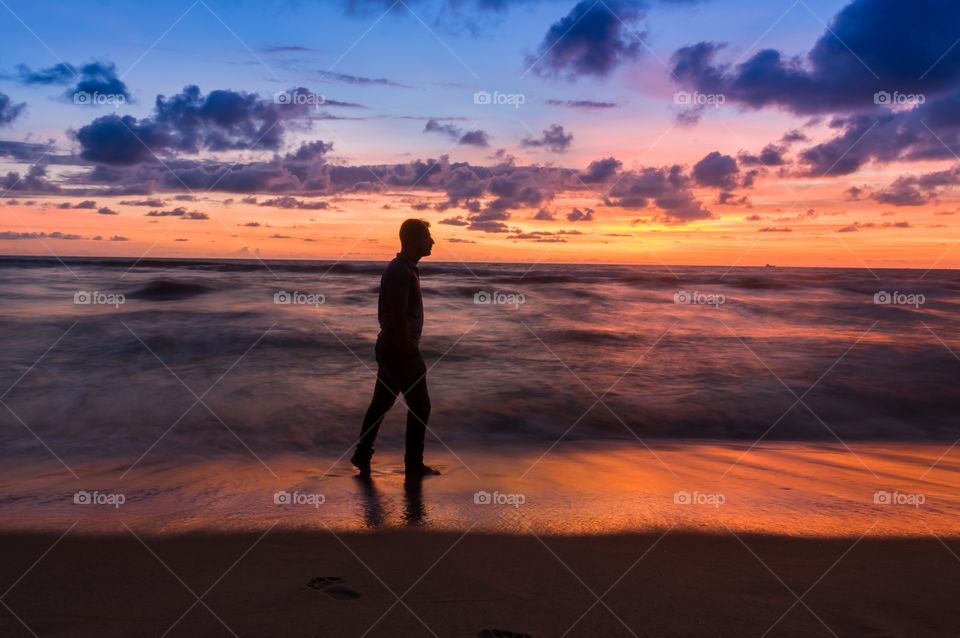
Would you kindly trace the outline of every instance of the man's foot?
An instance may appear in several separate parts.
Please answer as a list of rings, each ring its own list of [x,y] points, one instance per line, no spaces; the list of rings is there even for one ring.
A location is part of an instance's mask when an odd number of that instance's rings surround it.
[[[354,453],[350,460],[353,465],[359,470],[361,474],[368,475],[371,473],[371,466],[369,457],[362,456],[357,453]]]
[[[407,467],[405,469],[405,474],[408,476],[419,476],[440,475],[441,471],[421,463],[419,466]]]

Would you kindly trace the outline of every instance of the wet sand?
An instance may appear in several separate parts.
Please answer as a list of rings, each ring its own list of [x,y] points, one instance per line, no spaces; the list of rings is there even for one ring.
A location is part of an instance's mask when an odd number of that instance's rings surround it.
[[[145,459],[130,471],[131,458],[72,465],[76,478],[52,459],[7,464],[0,474],[0,531],[60,532],[75,522],[81,533],[124,532],[126,524],[146,534],[257,531],[274,525],[287,530],[315,531],[326,527],[341,532],[417,525],[435,531],[463,531],[469,528],[496,533],[601,534],[677,530],[719,533],[727,532],[826,537],[960,535],[960,449],[945,444],[853,443],[849,445],[775,442],[761,444],[652,442],[650,451],[636,441],[600,443],[571,442],[558,445],[546,454],[547,446],[459,447],[453,452],[433,446],[427,458],[445,471],[443,476],[426,478],[421,485],[405,483],[399,456],[385,451],[375,458],[375,471],[369,483],[360,482],[346,460],[309,455],[271,457],[225,456],[214,458]],[[102,503],[75,504],[78,492]]]
[[[75,464],[76,477],[51,460],[7,464],[0,479],[0,592],[0,636],[552,636],[960,636],[960,618],[955,599],[960,583],[960,471],[949,443],[832,445],[807,443],[659,443],[648,451],[639,444],[561,444],[544,456],[540,448],[429,450],[446,475],[406,484],[395,456],[380,453],[371,481],[359,481],[341,460],[303,456],[145,461],[129,472],[129,460]],[[78,492],[106,502],[75,503]]]
[[[267,533],[170,535],[136,538],[133,531],[107,536],[69,535],[4,534],[0,543],[0,576],[4,590],[12,585],[0,608],[0,636],[231,636],[494,636],[483,630],[503,630],[531,636],[955,636],[960,628],[955,596],[960,589],[960,541],[931,539],[822,539],[680,533],[589,536],[547,536],[394,530],[368,533],[290,532],[273,529]]]

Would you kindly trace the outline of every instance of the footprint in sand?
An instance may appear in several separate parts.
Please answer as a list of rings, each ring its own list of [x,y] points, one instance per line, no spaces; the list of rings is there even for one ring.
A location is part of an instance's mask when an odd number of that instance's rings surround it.
[[[517,633],[510,631],[495,629],[485,629],[478,633],[479,638],[533,638],[528,634]]]
[[[316,577],[307,582],[307,586],[313,589],[322,591],[333,598],[339,600],[352,600],[360,597],[360,594],[352,590],[342,586],[343,579],[335,576],[327,577]]]

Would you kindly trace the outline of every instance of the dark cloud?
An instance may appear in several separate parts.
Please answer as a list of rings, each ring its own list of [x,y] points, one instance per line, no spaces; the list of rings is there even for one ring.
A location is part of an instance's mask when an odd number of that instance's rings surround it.
[[[790,144],[794,142],[801,141],[808,141],[809,139],[807,135],[797,130],[793,130],[786,133],[785,132],[780,141],[784,144]]]
[[[752,155],[745,152],[738,154],[738,159],[741,164],[749,166],[752,165],[760,165],[770,167],[781,166],[787,163],[784,154],[787,150],[785,146],[772,144],[769,144],[762,149],[759,155]]]
[[[324,201],[309,201],[301,200],[291,196],[284,196],[267,200],[258,204],[260,206],[266,206],[287,209],[306,209],[310,210],[327,209],[330,205]]]
[[[905,222],[885,222],[881,224],[870,222],[853,222],[852,224],[839,228],[836,232],[856,232],[862,229],[885,228],[912,228],[913,226],[909,222],[903,221]]]
[[[405,88],[410,88],[409,86],[401,84],[385,78],[371,78],[327,71],[321,72],[321,79],[326,81],[342,83],[361,86],[385,86]]]
[[[19,240],[40,238],[68,240],[75,240],[84,239],[81,235],[64,233],[57,231],[49,233],[43,232],[22,232],[4,231],[0,233],[0,240]]]
[[[312,106],[295,101],[283,104],[251,94],[226,90],[215,90],[204,96],[197,86],[191,85],[172,97],[157,96],[153,117],[139,120],[131,116],[110,115],[98,118],[73,134],[83,148],[81,155],[86,160],[116,165],[129,165],[151,161],[155,154],[197,153],[203,150],[217,151],[258,149],[277,150],[281,147],[285,133],[291,122],[309,120]]]
[[[107,207],[100,207],[97,212],[102,215],[118,215],[118,212],[115,211]]]
[[[588,166],[586,170],[580,172],[580,179],[586,183],[596,183],[605,182],[615,175],[622,167],[622,162],[612,157],[593,161]]]
[[[147,199],[145,200],[127,200],[118,202],[122,205],[151,207],[158,208],[167,205],[164,201],[157,199]]]
[[[580,76],[605,77],[621,64],[634,59],[638,56],[645,33],[635,33],[629,25],[636,23],[640,16],[639,3],[614,0],[599,3],[594,0],[582,0],[565,16],[552,25],[548,30],[536,53],[526,57],[525,65],[539,75],[575,79]]]
[[[150,120],[145,119],[141,123],[131,116],[108,115],[96,119],[90,124],[79,129],[74,135],[83,148],[80,156],[89,161],[120,165],[130,165],[153,160],[156,153],[163,153],[169,149],[172,136],[170,131]]]
[[[612,102],[585,100],[567,100],[565,101],[553,99],[547,99],[546,104],[553,106],[558,106],[570,108],[594,110],[592,109],[607,109],[619,107],[619,104]]]
[[[557,124],[553,124],[548,128],[543,130],[541,136],[538,138],[527,137],[521,141],[521,146],[526,147],[543,147],[553,152],[563,152],[567,150],[571,144],[573,139],[573,133],[566,133],[561,125]]]
[[[26,109],[26,103],[15,104],[8,95],[0,92],[0,127],[11,125],[13,121],[23,114]]]
[[[870,197],[880,203],[898,206],[920,206],[936,200],[943,189],[960,184],[960,165],[956,165],[949,169],[918,175],[902,175],[884,189],[871,193]]]
[[[34,71],[25,65],[18,65],[17,70],[17,79],[25,85],[73,85],[62,94],[74,103],[84,105],[94,104],[93,100],[75,100],[75,94],[84,93],[90,95],[97,94],[105,96],[122,96],[123,101],[130,102],[132,98],[125,83],[118,78],[115,64],[109,62],[93,61],[78,68],[70,64],[62,62],[48,68]]]
[[[727,101],[749,108],[777,107],[799,114],[835,114],[827,125],[836,132],[833,137],[797,153],[797,175],[820,177],[852,174],[871,162],[882,164],[897,161],[953,159],[952,149],[960,147],[960,47],[956,47],[956,34],[960,29],[960,4],[934,1],[912,4],[889,0],[855,0],[842,9],[805,57],[788,59],[777,50],[765,49],[735,67],[714,62],[723,45],[705,41],[676,51],[673,70],[680,83],[702,92],[723,94]],[[785,160],[783,154],[789,144],[806,141],[806,135],[795,130],[784,135],[779,144],[770,145],[758,156],[742,156],[749,163],[777,164],[761,160]],[[921,201],[916,192],[900,190],[887,193],[891,200],[905,203]]]
[[[750,207],[748,198],[745,196],[738,197],[733,193],[727,191],[723,191],[719,193],[716,201],[718,205],[733,205],[740,206],[744,205]]]
[[[701,205],[689,190],[691,178],[684,174],[682,165],[658,168],[650,167],[628,172],[618,177],[616,182],[610,191],[607,204],[630,209],[645,209],[651,204],[662,211],[655,216],[668,223],[683,223],[700,219],[708,219],[713,217],[712,213]]]
[[[189,211],[182,207],[171,210],[161,211],[158,210],[150,211],[144,216],[153,217],[160,217],[173,216],[180,217],[184,219],[195,220],[208,220],[210,216],[203,212]]]
[[[41,159],[46,155],[51,163],[57,160],[58,156],[50,154],[52,143],[48,144],[0,140],[0,156],[10,157],[14,159],[29,163],[35,162]],[[68,161],[68,156],[59,156],[64,161]]]
[[[46,167],[36,164],[27,169],[26,173],[22,175],[20,173],[13,171],[8,172],[5,177],[0,177],[0,190],[7,192],[60,193],[63,189],[59,186],[50,182],[46,176]]]
[[[427,122],[423,132],[432,132],[441,134],[446,136],[460,145],[465,145],[481,147],[489,147],[489,141],[487,133],[481,130],[477,130],[464,132],[461,128],[451,124],[441,124],[436,120],[432,119]]]
[[[714,62],[724,45],[711,42],[702,42],[679,49],[673,56],[673,74],[682,84],[705,93],[724,95],[727,101],[753,108],[777,106],[799,114],[811,114],[871,110],[875,108],[874,94],[883,91],[925,95],[928,99],[954,87],[960,71],[960,50],[954,46],[960,27],[960,5],[946,1],[911,3],[894,0],[854,0],[835,15],[830,25],[804,57],[789,58],[775,49],[761,50],[744,62],[733,67]]]
[[[792,232],[792,229],[788,227],[764,227],[758,229],[758,232],[779,232],[777,233],[786,232]]]
[[[587,221],[594,221],[594,210],[590,208],[579,209],[581,208],[574,208],[566,217],[568,221],[574,222]]]
[[[726,190],[731,190],[737,188],[737,177],[739,170],[736,160],[732,156],[722,154],[714,150],[694,165],[692,175],[698,185],[719,188]]]
[[[272,46],[262,49],[264,53],[273,54],[309,52],[315,51],[316,50],[308,47],[284,45],[275,45],[277,46]]]

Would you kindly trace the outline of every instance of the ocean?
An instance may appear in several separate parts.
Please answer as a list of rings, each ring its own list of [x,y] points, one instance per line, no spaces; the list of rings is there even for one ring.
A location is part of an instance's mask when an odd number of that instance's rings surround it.
[[[425,262],[420,265],[426,319],[422,343],[433,407],[428,438],[450,445],[473,442],[681,439],[843,441],[867,440],[952,441],[960,436],[957,298],[960,276],[956,271],[470,263]],[[0,410],[0,454],[9,457],[56,454],[74,459],[139,455],[164,456],[305,452],[340,455],[356,434],[374,385],[377,290],[383,263],[243,260],[106,259],[0,258],[0,383],[8,410]],[[403,414],[396,407],[381,432],[380,447],[401,445]]]

